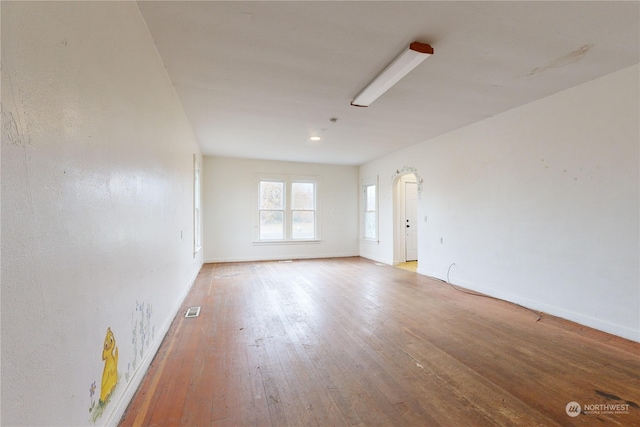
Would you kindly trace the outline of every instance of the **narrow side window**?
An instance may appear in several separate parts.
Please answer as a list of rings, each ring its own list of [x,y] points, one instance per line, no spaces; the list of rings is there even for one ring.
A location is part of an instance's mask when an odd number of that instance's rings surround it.
[[[377,222],[377,184],[364,184],[364,207],[363,230],[363,239],[377,240],[378,227]]]

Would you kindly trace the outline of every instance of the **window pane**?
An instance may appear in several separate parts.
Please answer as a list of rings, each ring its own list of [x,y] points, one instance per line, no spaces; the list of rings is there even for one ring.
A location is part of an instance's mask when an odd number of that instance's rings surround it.
[[[374,239],[376,238],[376,212],[365,212],[365,218],[364,237]]]
[[[260,181],[260,209],[267,209],[282,210],[284,206],[284,183],[281,182]]]
[[[307,238],[311,239],[315,237],[315,211],[292,211],[292,238],[296,239],[300,239]]]
[[[194,253],[201,248],[201,217],[200,213],[201,209],[201,186],[200,169],[194,154]]]
[[[260,240],[282,240],[284,237],[284,232],[283,211],[260,211]]]
[[[292,185],[291,201],[292,205],[291,208],[295,210],[314,210],[314,183],[307,183],[294,182]]]
[[[375,211],[376,209],[376,193],[375,195],[376,186],[374,185],[370,185],[366,187],[366,211]]]

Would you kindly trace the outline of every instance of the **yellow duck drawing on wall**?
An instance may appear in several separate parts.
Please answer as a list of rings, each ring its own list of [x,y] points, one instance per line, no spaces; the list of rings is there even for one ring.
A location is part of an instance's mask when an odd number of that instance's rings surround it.
[[[104,403],[111,393],[116,385],[117,379],[118,347],[117,348],[114,334],[108,326],[103,348],[102,359],[105,363],[101,385],[100,401]]]

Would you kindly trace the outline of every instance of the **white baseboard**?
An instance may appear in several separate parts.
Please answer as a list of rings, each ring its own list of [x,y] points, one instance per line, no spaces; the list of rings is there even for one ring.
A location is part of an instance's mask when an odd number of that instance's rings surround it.
[[[316,254],[299,256],[301,255],[289,255],[291,256],[282,255],[262,257],[242,257],[220,258],[209,258],[204,260],[205,263],[219,263],[242,262],[248,262],[271,261],[295,259],[311,259],[334,258],[355,257],[359,257],[358,253],[340,253],[338,254]]]
[[[416,273],[426,276],[433,277],[429,275],[425,269],[420,268],[420,264],[418,264],[418,268],[416,269]]]
[[[640,329],[634,329],[621,325],[614,324],[601,319],[597,319],[582,313],[578,313],[564,308],[538,301],[532,300],[492,289],[481,287],[483,286],[473,286],[470,284],[460,283],[463,287],[515,303],[525,307],[565,319],[576,323],[633,341],[640,342]]]
[[[362,258],[379,263],[381,263],[386,265],[393,266],[397,265],[399,264],[392,261],[379,259],[371,257],[364,256],[360,255]]]
[[[160,347],[172,323],[193,285],[202,266],[199,266],[188,282],[183,292],[177,299],[177,301],[170,313],[170,315],[163,323],[157,334],[155,339],[142,359],[138,369],[134,372],[123,393],[116,403],[114,409],[106,420],[104,425],[116,427],[120,421],[143,379],[149,367]]]
[[[505,292],[471,283],[463,281],[458,281],[454,284],[464,288],[520,305],[527,308],[545,313],[617,336],[637,342],[640,342],[640,329],[635,329],[607,322],[601,319],[596,319],[585,314],[572,311],[553,305],[538,301],[532,300]],[[418,268],[417,273],[438,279],[440,279],[432,275],[428,274],[425,270]]]

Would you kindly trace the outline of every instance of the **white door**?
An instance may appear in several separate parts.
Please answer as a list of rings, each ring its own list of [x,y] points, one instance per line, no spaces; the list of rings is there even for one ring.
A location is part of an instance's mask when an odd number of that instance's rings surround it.
[[[417,252],[417,183],[406,182],[405,185],[405,261],[414,261],[418,259]]]

